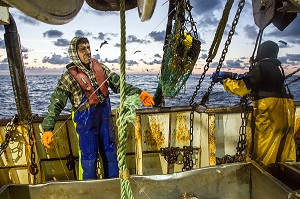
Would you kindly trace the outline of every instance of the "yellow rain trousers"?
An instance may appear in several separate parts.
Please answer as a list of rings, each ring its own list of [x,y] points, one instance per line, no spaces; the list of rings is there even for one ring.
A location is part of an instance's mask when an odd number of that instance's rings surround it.
[[[283,98],[269,97],[261,99],[252,102],[254,110],[253,113],[253,118],[255,122],[252,159],[259,163],[265,170],[270,170],[275,162],[289,162],[287,161],[296,162],[296,147],[294,137],[294,130],[295,112],[293,99],[289,98]],[[224,89],[229,92],[237,95],[242,96],[250,92],[246,87],[243,80],[236,80],[226,79],[224,82]]]

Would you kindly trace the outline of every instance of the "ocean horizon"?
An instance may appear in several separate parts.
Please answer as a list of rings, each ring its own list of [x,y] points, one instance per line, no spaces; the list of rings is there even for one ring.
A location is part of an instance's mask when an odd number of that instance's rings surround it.
[[[50,97],[57,84],[58,81],[61,75],[26,75],[26,77],[28,92],[32,114],[37,114],[42,117],[46,115],[50,101]],[[1,110],[0,115],[0,119],[11,119],[17,112],[14,96],[10,75],[0,75],[1,80],[0,87],[0,103]],[[184,86],[175,98],[165,98],[165,107],[178,106],[189,106],[189,103],[195,91],[199,81],[201,74],[192,74],[189,78]],[[216,83],[210,95],[209,100],[206,105],[209,107],[223,107],[234,106],[238,104],[240,100],[240,97],[226,92],[221,84]],[[126,74],[126,82],[138,87],[154,95],[156,90],[159,79],[159,74]],[[201,85],[197,95],[194,100],[194,102],[199,103],[206,92],[211,82],[210,75],[207,74]],[[294,96],[295,101],[300,101],[300,92],[298,92],[300,87],[300,81],[298,81],[288,86]],[[112,109],[117,108],[120,102],[120,95],[113,93],[109,88]],[[71,114],[71,105],[69,101],[66,107],[60,115]],[[295,76],[291,80],[297,77]]]

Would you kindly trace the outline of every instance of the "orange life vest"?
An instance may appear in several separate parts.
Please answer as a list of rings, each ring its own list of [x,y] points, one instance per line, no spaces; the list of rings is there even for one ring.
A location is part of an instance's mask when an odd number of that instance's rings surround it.
[[[100,103],[98,102],[102,103],[105,98],[108,94],[108,84],[106,80],[107,78],[103,69],[100,63],[94,59],[92,59],[92,72],[93,72],[97,82],[98,88],[95,89],[91,84],[91,82],[87,75],[78,67],[74,65],[74,66],[67,68],[79,84],[82,89],[84,92],[88,100],[90,105],[94,105]]]

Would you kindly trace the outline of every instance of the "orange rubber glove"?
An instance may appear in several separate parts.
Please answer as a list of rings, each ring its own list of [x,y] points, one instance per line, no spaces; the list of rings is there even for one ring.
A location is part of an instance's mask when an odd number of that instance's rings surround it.
[[[140,96],[139,96],[141,101],[144,106],[153,106],[154,104],[153,96],[147,92],[146,91],[142,91],[140,94]]]
[[[53,132],[49,131],[45,131],[42,136],[42,141],[45,147],[50,148],[50,143],[52,143],[54,141],[53,136]]]

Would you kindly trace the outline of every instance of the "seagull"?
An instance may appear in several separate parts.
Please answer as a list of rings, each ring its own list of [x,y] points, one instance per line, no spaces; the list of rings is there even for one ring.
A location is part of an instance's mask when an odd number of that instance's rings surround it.
[[[105,40],[105,41],[100,44],[100,48],[104,45],[109,43]]]
[[[135,51],[134,54],[136,54],[138,52],[142,52],[139,50]]]
[[[287,42],[280,40],[279,41],[279,42],[285,45],[287,45]]]

